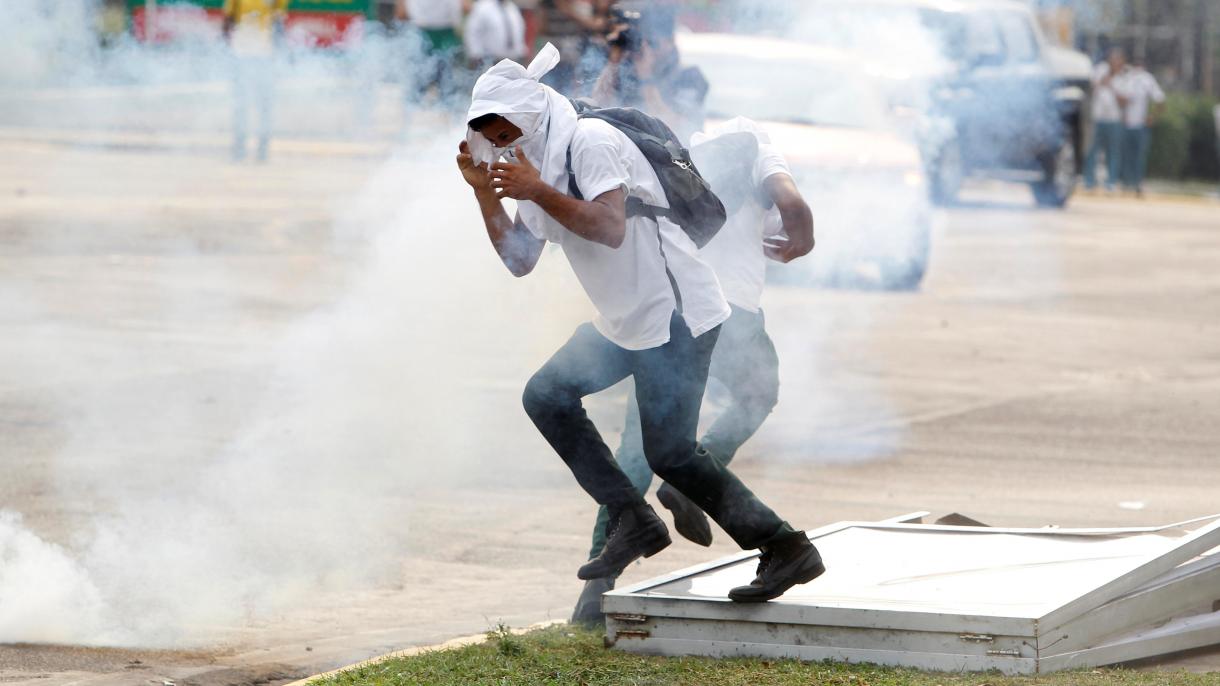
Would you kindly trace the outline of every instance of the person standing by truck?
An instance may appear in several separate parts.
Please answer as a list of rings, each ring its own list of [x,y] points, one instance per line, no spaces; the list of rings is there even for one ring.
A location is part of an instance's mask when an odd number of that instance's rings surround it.
[[[1116,81],[1126,67],[1126,57],[1120,48],[1114,47],[1109,50],[1106,60],[1096,65],[1092,77],[1093,90],[1092,109],[1094,124],[1094,137],[1085,158],[1084,177],[1086,189],[1093,189],[1097,186],[1096,174],[1097,158],[1099,154],[1105,154],[1107,175],[1104,188],[1108,191],[1114,191],[1121,172],[1121,159],[1123,143],[1123,100],[1116,88]]]
[[[1115,86],[1124,101],[1123,125],[1122,180],[1124,188],[1139,197],[1143,197],[1143,181],[1146,170],[1150,135],[1150,128],[1166,98],[1165,94],[1152,74],[1145,69],[1142,60],[1135,60],[1118,78]]]

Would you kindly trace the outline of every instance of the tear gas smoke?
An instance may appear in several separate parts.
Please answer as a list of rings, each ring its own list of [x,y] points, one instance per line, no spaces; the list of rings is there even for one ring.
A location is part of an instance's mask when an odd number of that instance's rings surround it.
[[[33,322],[19,348],[31,366],[12,366],[0,378],[0,387],[41,397],[48,423],[62,429],[49,467],[54,508],[67,511],[69,534],[56,521],[0,510],[0,642],[54,642],[99,645],[184,646],[225,640],[236,629],[305,602],[318,590],[396,584],[410,529],[407,513],[413,491],[487,479],[528,484],[538,476],[520,468],[510,480],[486,466],[504,463],[500,445],[482,433],[529,422],[518,410],[521,375],[588,310],[561,264],[544,265],[530,282],[515,282],[497,263],[451,160],[460,132],[441,122],[416,124],[431,135],[383,165],[355,199],[334,208],[332,227],[285,246],[260,226],[239,237],[223,224],[244,219],[223,200],[211,207],[206,182],[195,190],[184,167],[200,166],[200,174],[228,173],[214,161],[173,152],[186,133],[228,133],[227,56],[217,45],[165,48],[126,44],[100,58],[89,36],[83,3],[17,3],[22,26],[7,24],[0,45],[22,60],[5,62],[5,125],[29,130],[116,131],[165,150],[166,173],[155,183],[166,207],[182,198],[198,223],[215,222],[215,235],[163,237],[166,213],[130,207],[120,192],[113,203],[119,217],[86,218],[69,206],[45,236],[33,231],[8,246],[24,255],[110,255],[103,277],[81,271],[64,288],[85,303],[75,310],[58,304],[54,296],[0,274],[4,319]],[[227,289],[242,261],[216,258],[287,248],[329,262],[335,291],[305,316],[251,318],[246,292]],[[313,136],[341,121],[358,128],[357,111],[325,105],[356,88],[346,69],[380,70],[378,44],[365,43],[368,52],[337,57],[296,54],[279,104],[282,113],[299,114],[307,103],[330,116],[277,124],[277,135]],[[107,180],[70,177],[71,149],[61,161],[29,173],[62,175],[96,193],[108,190]],[[109,292],[138,295],[139,303],[111,303]],[[257,207],[257,200],[234,193],[233,204]],[[293,300],[273,283],[266,297]],[[80,295],[97,278],[99,288],[90,298]],[[149,283],[145,293],[128,285],[142,278]],[[265,178],[291,172],[269,166]]]
[[[315,259],[335,265],[313,298],[322,303],[304,315],[285,306],[259,318],[239,296],[216,285],[238,279],[237,266],[204,260],[206,239],[163,239],[163,215],[119,207],[128,244],[105,246],[78,212],[53,238],[28,237],[19,248],[65,254],[111,251],[116,255],[106,278],[143,278],[149,286],[137,312],[113,323],[71,321],[28,285],[0,276],[0,315],[37,324],[21,346],[30,367],[5,371],[0,388],[44,386],[47,412],[64,432],[52,458],[53,505],[81,512],[66,536],[31,513],[0,513],[0,640],[122,645],[188,645],[222,640],[232,630],[304,602],[318,589],[395,583],[409,534],[411,494],[441,485],[497,480],[513,486],[541,478],[520,466],[503,467],[505,446],[491,435],[523,436],[519,397],[525,378],[590,312],[561,256],[549,252],[529,279],[512,280],[486,243],[475,209],[451,164],[459,130],[422,119],[413,128],[413,144],[381,167],[355,198],[339,205],[313,247]],[[206,41],[172,49],[125,42],[105,52],[96,48],[83,2],[16,1],[5,10],[22,20],[0,26],[0,126],[120,132],[167,151],[168,164],[219,173],[196,157],[174,155],[175,149],[203,145],[219,156],[230,128],[229,63],[225,49]],[[779,290],[770,324],[780,348],[783,387],[773,436],[794,440],[803,459],[861,459],[887,455],[901,444],[901,429],[885,429],[842,450],[823,418],[811,426],[807,415],[822,412],[873,427],[896,421],[882,388],[820,384],[829,367],[821,359],[838,322],[807,311]],[[305,139],[342,132],[382,138],[401,127],[401,88],[385,81],[402,75],[400,46],[372,34],[360,48],[338,57],[296,52],[280,65],[275,133]],[[857,197],[836,210],[838,191],[813,194],[820,250],[826,249],[832,220],[890,189],[856,182]],[[242,219],[223,197],[195,220],[221,224]],[[257,234],[244,238],[221,233],[231,249],[277,250]],[[138,255],[160,251],[178,258],[169,266],[145,266]],[[167,180],[166,194],[189,198],[196,188]],[[557,471],[564,469],[535,435],[533,445]],[[267,298],[293,301],[272,282]],[[852,413],[832,414],[849,393]],[[850,314],[856,327],[871,315],[860,309]],[[772,439],[765,424],[758,445]],[[56,175],[72,165],[67,153]]]

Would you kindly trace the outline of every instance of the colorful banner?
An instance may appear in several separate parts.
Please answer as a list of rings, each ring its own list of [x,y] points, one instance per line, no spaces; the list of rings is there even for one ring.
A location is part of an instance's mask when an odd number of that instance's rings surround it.
[[[138,40],[146,42],[165,43],[196,39],[211,40],[219,38],[221,32],[223,0],[133,0],[128,0],[131,31]],[[330,48],[354,44],[361,39],[365,20],[372,18],[374,0],[290,0],[285,21],[285,32],[289,43],[295,46]],[[150,23],[147,9],[155,5],[155,12]]]

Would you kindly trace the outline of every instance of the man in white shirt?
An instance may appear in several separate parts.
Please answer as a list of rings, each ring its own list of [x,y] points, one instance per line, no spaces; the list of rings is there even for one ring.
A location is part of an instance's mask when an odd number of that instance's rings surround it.
[[[691,156],[724,203],[729,216],[724,226],[699,253],[715,271],[733,313],[723,325],[710,365],[710,375],[726,385],[732,401],[699,441],[699,447],[720,464],[728,465],[742,445],[756,432],[779,400],[778,354],[766,330],[760,303],[768,258],[785,263],[807,254],[814,246],[812,212],[796,186],[785,159],[754,121],[739,117],[693,135]],[[653,475],[644,453],[635,394],[629,396],[627,416],[616,461],[641,494],[647,492]],[[712,543],[712,531],[703,512],[669,483],[662,483],[657,493],[660,502],[673,513],[676,530],[686,538],[706,547]],[[596,623],[602,619],[599,595],[614,588],[614,577],[589,580],[573,614],[573,622]],[[608,513],[604,506],[597,515],[590,558],[598,556],[605,545]],[[775,233],[769,230],[771,216],[776,214],[783,229]]]
[[[1106,189],[1113,191],[1120,175],[1120,161],[1123,135],[1122,110],[1123,100],[1115,89],[1115,81],[1126,66],[1125,54],[1116,46],[1109,51],[1106,61],[1096,65],[1092,77],[1093,92],[1092,107],[1094,122],[1094,137],[1085,159],[1084,176],[1086,189],[1096,188],[1096,166],[1098,153],[1104,151],[1107,165]]]
[[[1142,184],[1147,164],[1150,126],[1166,96],[1154,77],[1145,69],[1141,60],[1135,60],[1116,80],[1115,88],[1125,102],[1123,121],[1122,183],[1125,188],[1142,197]]]
[[[609,537],[601,554],[580,568],[578,577],[586,580],[616,575],[633,560],[657,553],[671,543],[667,528],[618,465],[582,406],[582,398],[633,376],[637,395],[645,456],[653,471],[711,516],[742,548],[762,548],[758,576],[748,585],[731,589],[730,600],[761,603],[824,572],[819,554],[803,532],[796,531],[765,505],[727,468],[696,449],[695,433],[713,347],[730,310],[713,273],[683,230],[664,217],[627,216],[627,196],[660,207],[668,207],[665,191],[648,161],[626,135],[598,118],[579,119],[569,100],[538,81],[559,61],[558,51],[549,43],[527,68],[505,59],[477,80],[467,120],[471,127],[456,159],[465,180],[473,189],[492,245],[510,272],[521,277],[534,269],[546,240],[559,244],[596,311],[528,382],[522,399],[527,413],[588,494],[609,510]],[[516,218],[510,218],[500,202],[507,197],[518,201]],[[567,195],[570,172],[586,201]],[[505,155],[516,163],[496,162]]]
[[[463,37],[466,57],[476,69],[483,70],[504,58],[519,60],[525,56],[525,24],[520,10],[512,0],[477,0],[472,7],[466,23]]]
[[[436,86],[442,105],[450,103],[454,98],[457,85],[455,70],[462,43],[459,33],[466,0],[395,0],[396,19],[407,22],[420,32],[420,54],[412,55],[410,67],[418,71],[414,75],[414,83],[407,84],[412,97],[422,96],[431,86]]]

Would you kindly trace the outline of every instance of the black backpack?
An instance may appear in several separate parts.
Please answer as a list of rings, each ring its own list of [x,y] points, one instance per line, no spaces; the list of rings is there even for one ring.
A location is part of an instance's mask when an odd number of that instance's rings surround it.
[[[705,246],[726,222],[726,212],[723,204],[694,165],[689,154],[669,127],[660,120],[633,108],[599,108],[583,100],[571,100],[579,118],[596,118],[607,122],[622,132],[638,147],[657,175],[670,206],[668,209],[649,205],[637,198],[628,196],[626,206],[627,216],[665,217],[679,226],[699,248]],[[584,199],[577,185],[572,168],[570,147],[567,153],[567,168],[570,194],[577,199]]]

